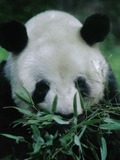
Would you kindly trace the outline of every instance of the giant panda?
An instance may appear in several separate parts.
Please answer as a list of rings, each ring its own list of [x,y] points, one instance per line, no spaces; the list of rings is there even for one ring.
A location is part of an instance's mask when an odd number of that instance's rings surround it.
[[[110,23],[108,17],[102,14],[94,14],[87,18],[83,25],[78,19],[67,13],[59,11],[47,11],[37,15],[32,18],[24,25],[19,22],[14,20],[6,22],[0,24],[0,46],[10,52],[8,59],[0,64],[0,133],[16,133],[17,135],[24,134],[23,128],[12,128],[11,123],[22,115],[15,110],[11,110],[10,108],[4,109],[7,106],[12,106],[23,107],[29,110],[32,110],[29,106],[17,97],[15,93],[23,94],[22,86],[24,86],[30,94],[34,102],[38,109],[44,108],[51,111],[54,98],[57,96],[57,104],[56,113],[68,117],[73,117],[73,100],[76,93],[77,100],[77,109],[78,115],[83,115],[83,110],[80,104],[79,92],[81,94],[85,103],[92,102],[90,107],[109,101],[114,106],[119,105],[120,101],[119,96],[119,89],[114,75],[108,63],[100,51],[98,46],[98,42],[102,42],[106,37],[110,30]],[[114,144],[114,140],[119,142],[120,138],[118,130],[113,137],[108,139],[111,148],[108,152],[108,159],[119,159],[120,153],[120,147],[119,143]],[[0,156],[2,156],[17,148],[11,140],[7,140],[1,137],[0,146]],[[21,151],[24,151],[23,147]]]

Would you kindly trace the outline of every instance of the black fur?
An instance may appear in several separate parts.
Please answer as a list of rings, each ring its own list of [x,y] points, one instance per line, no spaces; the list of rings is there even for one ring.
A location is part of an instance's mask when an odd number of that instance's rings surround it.
[[[36,84],[36,87],[33,93],[32,98],[35,105],[39,104],[37,103],[42,103],[44,101],[45,97],[48,92],[50,88],[48,83],[44,80],[41,81]]]
[[[5,76],[4,71],[4,67],[6,63],[5,61],[0,64],[0,133],[3,133],[17,135],[21,136],[24,135],[28,135],[28,133],[24,127],[20,126],[14,128],[12,124],[12,122],[22,117],[22,115],[16,110],[12,108],[6,108],[6,106],[15,106],[14,102],[11,96],[11,89],[10,84],[6,77]],[[11,153],[12,154],[16,154],[22,157],[22,153],[24,155],[27,149],[26,144],[23,143],[18,145],[18,144],[15,143],[15,141],[4,137],[0,135],[0,159],[4,156],[5,156]],[[23,150],[22,151],[22,152],[19,151]]]
[[[28,41],[28,38],[26,29],[24,25],[16,21],[11,21],[4,23],[0,24],[0,45],[7,50],[13,52],[15,54],[16,54],[22,51],[25,47]]]
[[[12,106],[13,105],[14,107],[14,103],[11,96],[11,88],[10,84],[8,80],[5,76],[4,69],[4,67],[6,63],[6,61],[3,61],[0,65],[0,92],[1,90],[0,95],[0,107],[8,106]]]
[[[103,41],[106,37],[110,30],[110,23],[108,18],[107,17],[107,16],[100,14],[95,14],[91,16],[86,19],[85,23],[84,23],[82,28],[80,32],[82,37],[89,45],[93,45],[94,43]]]
[[[75,81],[75,86],[78,90],[80,94],[81,94],[83,98],[88,97],[90,94],[90,88],[84,77],[78,77]]]
[[[116,77],[114,75],[112,70],[111,69],[110,67],[109,72],[107,78],[107,82],[104,92],[104,98],[105,102],[106,102],[112,105],[113,106],[120,106],[120,90],[116,80]]]

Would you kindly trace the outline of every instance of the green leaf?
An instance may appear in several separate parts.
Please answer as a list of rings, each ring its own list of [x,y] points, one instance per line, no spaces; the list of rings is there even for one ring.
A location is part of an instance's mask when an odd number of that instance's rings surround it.
[[[101,124],[100,127],[100,129],[107,130],[120,130],[120,125],[114,124]]]
[[[19,125],[20,124],[26,125],[26,119],[25,119],[21,118],[23,119],[18,119],[13,122],[14,126],[15,127]]]
[[[83,98],[81,94],[79,92],[80,101],[81,107],[84,111],[85,109],[85,107]]]
[[[60,116],[53,116],[53,118],[52,116],[53,120],[59,124],[63,125],[67,125],[71,122],[63,120],[62,120]]]
[[[25,87],[23,86],[22,85],[22,89],[25,96],[26,97],[29,99],[31,99],[31,97],[29,93]]]
[[[88,143],[90,146],[90,148],[92,152],[95,159],[96,160],[100,160],[96,151],[95,147],[89,140],[88,138]]]
[[[53,115],[51,114],[47,114],[47,115],[39,117],[38,116],[38,121],[41,122],[45,123],[43,122],[47,121],[52,121],[53,119]]]
[[[20,112],[21,113],[28,116],[33,116],[33,114],[30,110],[17,107],[12,107],[14,108]]]
[[[57,104],[58,98],[56,95],[53,101],[52,108],[52,112],[55,113],[57,108]]]
[[[20,136],[16,136],[9,134],[0,134],[1,135],[8,138],[12,139],[16,141],[16,143],[22,142],[26,142],[25,141],[24,137]]]
[[[37,142],[38,143],[35,143],[33,147],[34,151],[33,150],[32,154],[36,154],[36,153],[40,152],[40,149],[42,145],[41,144]]]
[[[38,138],[39,136],[40,138],[40,132],[37,126],[35,125],[31,125],[32,131],[33,131],[34,139],[37,140]]]
[[[28,98],[17,93],[15,93],[18,98],[27,104],[31,106],[32,105],[33,105],[29,99]]]
[[[101,155],[101,160],[106,160],[107,154],[107,147],[106,142],[104,138],[105,137],[101,137],[101,145],[100,149]]]
[[[80,140],[83,135],[87,127],[88,126],[83,126],[79,135],[79,138]]]
[[[80,140],[78,136],[76,134],[74,137],[74,143],[78,146],[80,147]]]
[[[75,94],[73,102],[74,115],[77,119],[78,116],[77,107],[77,94]]]
[[[27,124],[33,125],[37,125],[38,123],[38,121],[36,120],[31,119],[27,121]]]
[[[104,122],[112,124],[120,125],[120,120],[110,118],[106,118],[105,117]]]
[[[91,125],[96,124],[102,121],[102,119],[95,119],[95,118],[91,120],[87,120],[82,123],[85,125]]]
[[[81,145],[79,136],[75,135],[74,138],[74,143],[79,147],[81,154],[83,152],[82,145]]]
[[[49,136],[49,133],[46,132],[45,137],[46,141],[45,145],[50,146],[54,145],[53,144],[53,142],[54,136],[50,134]]]
[[[22,86],[23,95],[21,94],[19,94],[15,92],[15,93],[17,97],[28,105],[31,106],[36,110],[38,109],[35,107],[34,103],[30,94],[24,86]]]
[[[108,130],[120,130],[120,120],[113,119],[111,118],[106,118],[105,117],[104,122],[108,124],[101,124],[100,127],[101,129]]]
[[[64,147],[71,141],[73,141],[73,137],[74,133],[72,132],[68,132],[68,133],[64,135],[59,139],[61,143],[61,146],[65,146]]]

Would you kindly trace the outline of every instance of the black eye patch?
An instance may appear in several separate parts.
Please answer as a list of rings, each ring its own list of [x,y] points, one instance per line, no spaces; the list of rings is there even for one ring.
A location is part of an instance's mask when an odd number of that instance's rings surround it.
[[[36,87],[33,93],[32,97],[33,101],[35,104],[42,103],[44,101],[45,97],[47,94],[50,88],[49,85],[49,83],[48,83],[44,80],[41,81],[36,84]]]
[[[88,96],[89,94],[90,96],[90,88],[86,81],[87,80],[83,77],[78,77],[75,81],[75,86],[77,89],[81,94],[83,98]]]

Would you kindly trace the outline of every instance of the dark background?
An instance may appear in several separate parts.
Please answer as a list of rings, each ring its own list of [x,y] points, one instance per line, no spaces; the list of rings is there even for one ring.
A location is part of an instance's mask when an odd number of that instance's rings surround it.
[[[118,0],[0,0],[0,21],[11,19],[16,19],[25,22],[33,16],[40,12],[47,10],[53,9],[58,10],[62,10],[70,13],[73,14],[83,20],[84,20],[85,17],[96,12],[101,12],[107,14],[110,18],[113,25],[112,30],[112,31],[116,36],[119,40],[120,32],[120,21],[119,17],[120,13],[120,1]]]

